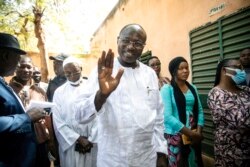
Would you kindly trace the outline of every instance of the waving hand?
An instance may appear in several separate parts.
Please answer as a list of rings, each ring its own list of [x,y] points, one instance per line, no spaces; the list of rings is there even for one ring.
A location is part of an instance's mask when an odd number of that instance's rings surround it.
[[[119,84],[119,83],[124,71],[123,69],[119,69],[119,70],[115,77],[112,76],[113,66],[114,58],[114,54],[110,48],[107,53],[107,55],[105,51],[103,51],[101,56],[98,61],[98,74],[99,90],[96,95],[95,101],[96,109],[99,110],[104,102],[105,102],[106,98],[116,89]]]

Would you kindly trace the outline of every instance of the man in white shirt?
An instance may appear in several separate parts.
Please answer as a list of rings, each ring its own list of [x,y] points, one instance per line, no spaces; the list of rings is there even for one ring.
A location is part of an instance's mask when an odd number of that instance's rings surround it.
[[[97,148],[96,144],[91,143],[95,141],[95,139],[97,131],[96,132],[95,120],[90,121],[83,124],[79,124],[75,119],[74,101],[79,93],[84,89],[86,80],[82,79],[81,75],[82,69],[81,64],[77,58],[69,57],[63,61],[63,65],[64,73],[67,80],[63,85],[56,89],[55,93],[53,97],[53,102],[57,105],[52,109],[53,117],[53,122],[55,132],[59,145],[60,167],[96,167],[96,160]]]
[[[106,53],[104,50],[98,61],[98,67],[91,73],[86,89],[81,94],[75,104],[77,108],[76,119],[80,122],[85,122],[91,120],[96,116],[98,124],[98,144],[97,167],[167,167],[166,157],[167,151],[166,142],[163,136],[163,107],[161,98],[159,93],[158,80],[154,71],[149,67],[139,62],[138,59],[140,57],[146,42],[146,33],[140,25],[136,24],[129,24],[122,29],[117,40],[119,57],[114,60],[114,54],[111,49]]]

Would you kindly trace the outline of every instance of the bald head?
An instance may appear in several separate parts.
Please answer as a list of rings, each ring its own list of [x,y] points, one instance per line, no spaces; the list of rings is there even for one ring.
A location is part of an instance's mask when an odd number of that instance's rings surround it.
[[[130,67],[134,68],[137,67],[138,63],[138,59],[141,55],[145,45],[147,37],[145,30],[140,25],[136,24],[128,24],[122,28],[120,32],[117,40],[119,57],[118,58],[118,59],[121,64],[122,65],[126,67]]]
[[[137,24],[129,24],[125,26],[121,29],[121,30],[119,34],[119,37],[121,37],[126,34],[129,33],[136,33],[140,36],[144,43],[145,41],[146,43],[147,36],[145,31],[141,25]]]

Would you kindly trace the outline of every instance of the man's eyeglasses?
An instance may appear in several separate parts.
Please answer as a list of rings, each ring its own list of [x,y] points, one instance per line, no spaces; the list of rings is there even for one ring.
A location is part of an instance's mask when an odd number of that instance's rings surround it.
[[[82,73],[80,72],[76,72],[74,73],[65,73],[65,77],[70,78],[68,77],[73,77],[78,75]]]
[[[130,41],[129,39],[123,38],[119,38],[119,39],[123,44],[127,46],[131,44],[133,44],[131,45],[137,48],[142,49],[145,45],[146,44],[140,41]]]

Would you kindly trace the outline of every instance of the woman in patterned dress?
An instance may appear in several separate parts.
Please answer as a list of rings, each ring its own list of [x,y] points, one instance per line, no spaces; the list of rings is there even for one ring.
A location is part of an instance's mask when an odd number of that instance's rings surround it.
[[[250,167],[250,100],[250,88],[245,86],[239,86],[240,82],[244,82],[246,74],[239,60],[227,59],[220,62],[217,67],[215,82],[214,87],[208,94],[208,105],[211,110],[212,114],[213,121],[215,126],[215,141],[214,145],[215,159],[215,167]]]

